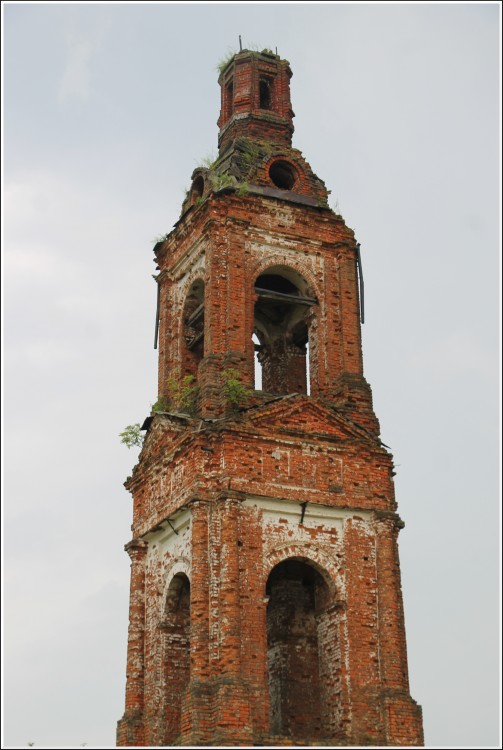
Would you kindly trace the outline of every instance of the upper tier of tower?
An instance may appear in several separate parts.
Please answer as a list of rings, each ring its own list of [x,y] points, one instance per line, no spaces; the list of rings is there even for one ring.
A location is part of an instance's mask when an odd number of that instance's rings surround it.
[[[243,50],[231,58],[223,68],[219,77],[219,84],[221,88],[221,106],[220,115],[217,123],[220,129],[218,142],[220,156],[239,135],[291,146],[294,128],[293,123],[294,114],[292,110],[290,98],[290,79],[292,74],[288,61],[282,59],[268,50],[257,52]]]
[[[290,79],[292,75],[289,63],[267,50],[260,52],[243,50],[232,57],[222,69],[219,78],[221,93],[221,109],[219,118],[218,157],[211,165],[198,167],[193,171],[191,188],[182,206],[182,215],[193,206],[201,203],[208,197],[223,190],[229,191],[236,190],[240,194],[259,194],[307,205],[328,208],[328,191],[324,183],[313,171],[301,152],[292,146],[293,118],[290,97]]]

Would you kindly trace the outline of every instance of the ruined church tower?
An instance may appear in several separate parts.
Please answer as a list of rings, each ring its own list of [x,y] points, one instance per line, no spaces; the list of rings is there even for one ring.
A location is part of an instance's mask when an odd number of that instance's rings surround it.
[[[221,104],[217,161],[195,171],[177,224],[154,248],[158,289],[159,400],[143,426],[146,435],[137,466],[125,485],[134,498],[132,540],[125,546],[132,560],[125,713],[118,723],[117,742],[119,746],[224,745],[423,745],[421,709],[410,696],[397,538],[402,526],[394,496],[392,455],[382,445],[362,362],[359,247],[352,231],[327,204],[327,189],[292,142],[293,126],[289,63],[273,53],[242,50],[231,59],[220,73]]]

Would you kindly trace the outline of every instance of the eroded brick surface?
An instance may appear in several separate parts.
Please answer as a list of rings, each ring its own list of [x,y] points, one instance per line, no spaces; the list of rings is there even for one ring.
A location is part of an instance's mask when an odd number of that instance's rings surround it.
[[[370,390],[363,376],[355,238],[342,219],[328,208],[326,188],[291,142],[293,123],[289,92],[290,66],[273,54],[242,52],[222,72],[219,156],[214,166],[196,170],[177,226],[155,249],[160,293],[159,362],[159,409],[144,423],[147,431],[140,459],[126,485],[133,497],[132,541],[126,546],[131,557],[131,593],[125,714],[118,724],[117,745],[422,745],[421,708],[410,698],[397,540],[401,525],[394,494],[392,457],[381,443]],[[255,349],[262,364],[262,391],[254,390]]]

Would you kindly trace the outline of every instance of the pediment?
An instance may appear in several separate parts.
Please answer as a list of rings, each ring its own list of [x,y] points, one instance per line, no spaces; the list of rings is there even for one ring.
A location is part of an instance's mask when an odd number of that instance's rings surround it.
[[[161,450],[172,448],[174,444],[185,436],[188,431],[188,425],[192,420],[188,415],[167,413],[160,413],[149,416],[145,420],[141,429],[146,431],[145,439],[143,444],[142,453],[143,459],[148,455],[153,456],[157,455]]]
[[[246,411],[246,418],[255,428],[282,433],[305,434],[320,434],[343,440],[359,439],[370,440],[368,433],[334,410],[307,396],[298,395],[284,397]]]

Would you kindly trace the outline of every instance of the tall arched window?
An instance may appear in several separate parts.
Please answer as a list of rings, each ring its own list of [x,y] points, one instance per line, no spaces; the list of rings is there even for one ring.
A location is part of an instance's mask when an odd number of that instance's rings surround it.
[[[230,119],[233,113],[234,101],[234,89],[233,82],[232,80],[227,83],[225,89],[225,102],[224,104],[226,119]]]
[[[164,744],[171,745],[181,732],[181,718],[182,700],[189,682],[190,672],[190,582],[186,575],[180,573],[175,575],[168,589],[165,606],[164,618],[161,624],[163,636],[163,669],[164,683],[163,710],[161,718],[163,722],[165,739]]]
[[[307,360],[309,353],[309,333],[308,314],[310,309],[317,301],[304,278],[294,270],[287,267],[275,266],[269,268],[256,279],[255,290],[257,297],[254,313],[254,334],[259,342],[255,346],[262,369],[262,390],[273,394],[303,393],[310,394],[309,371]]]
[[[198,365],[204,355],[204,299],[205,289],[203,280],[198,278],[192,285],[186,298],[183,313],[182,376],[192,375],[196,378]]]
[[[328,731],[330,736],[336,736],[341,732],[340,701],[341,666],[335,654],[340,651],[337,634],[337,622],[330,607],[331,601],[330,590],[323,576],[308,561],[300,559],[288,559],[274,567],[268,578],[266,592],[268,597],[267,614],[267,659],[270,701],[270,730],[273,735],[287,736],[296,740],[322,738]]]
[[[259,107],[262,109],[270,110],[272,102],[271,99],[271,94],[272,80],[267,77],[262,77],[259,82]]]

